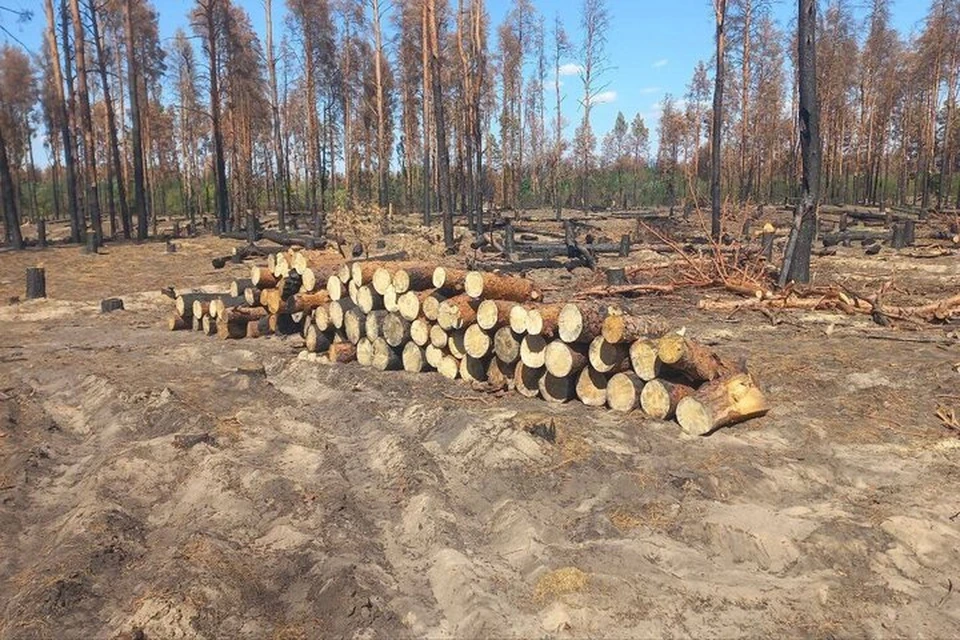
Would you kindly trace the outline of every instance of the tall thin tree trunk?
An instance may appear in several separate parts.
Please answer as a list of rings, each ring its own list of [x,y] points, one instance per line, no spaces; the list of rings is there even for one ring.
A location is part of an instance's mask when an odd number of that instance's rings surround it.
[[[281,130],[281,121],[279,109],[276,64],[273,43],[272,6],[272,0],[265,0],[267,65],[269,77],[271,97],[271,110],[274,152],[276,161],[276,177],[275,181],[276,201],[278,212],[278,225],[281,231],[286,230],[286,194],[289,189],[289,178],[286,173]]]
[[[6,228],[6,233],[12,247],[18,250],[23,249],[23,240],[20,227],[20,219],[13,178],[9,163],[5,139],[3,134],[2,127],[0,127],[0,203],[3,209]]]
[[[430,31],[428,24],[429,14],[427,0],[421,0],[421,46],[423,75],[422,94],[423,162],[422,182],[423,186],[423,223],[429,226],[432,222],[431,207],[431,199],[432,171],[430,158],[432,141],[430,122],[430,99],[431,75],[429,35]]]
[[[77,65],[77,74],[81,127],[83,131],[86,191],[86,204],[97,247],[102,243],[103,236],[97,177],[96,149],[87,77],[85,42],[85,32],[78,0],[70,0],[73,23],[75,47],[74,53]]]
[[[713,119],[711,135],[711,235],[715,240],[719,240],[721,233],[722,202],[721,197],[721,150],[723,111],[723,106],[725,38],[725,26],[727,10],[727,0],[714,0],[716,19],[715,43],[716,47],[715,60],[716,67],[713,103]]]
[[[444,110],[442,82],[440,68],[440,51],[436,10],[436,0],[426,0],[428,8],[428,23],[430,35],[430,59],[433,93],[432,98],[435,121],[438,167],[442,199],[444,243],[448,251],[454,250],[453,222],[452,215],[454,209],[449,166],[449,151],[446,138],[446,126]]]
[[[134,211],[137,216],[137,240],[144,241],[148,235],[147,209],[143,160],[143,148],[141,134],[141,113],[139,104],[138,73],[137,57],[132,20],[132,0],[125,0],[124,9],[125,38],[128,58],[127,63],[131,120],[131,151],[133,163],[134,183]]]

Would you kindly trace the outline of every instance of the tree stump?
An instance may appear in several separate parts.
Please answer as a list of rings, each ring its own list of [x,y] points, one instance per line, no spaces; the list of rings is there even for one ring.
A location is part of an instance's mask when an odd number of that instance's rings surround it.
[[[625,269],[621,267],[622,268],[611,268],[606,270],[606,278],[608,286],[619,286],[626,285],[627,281],[625,273]]]
[[[40,248],[46,248],[47,246],[46,223],[45,219],[41,219],[37,221],[38,244]]]
[[[45,279],[45,270],[41,267],[31,267],[26,269],[26,299],[46,298]]]
[[[631,239],[629,234],[625,234],[621,236],[619,248],[619,257],[628,257],[630,253]]]
[[[124,310],[124,304],[122,298],[108,298],[100,301],[100,307],[101,313],[108,313],[120,310]]]

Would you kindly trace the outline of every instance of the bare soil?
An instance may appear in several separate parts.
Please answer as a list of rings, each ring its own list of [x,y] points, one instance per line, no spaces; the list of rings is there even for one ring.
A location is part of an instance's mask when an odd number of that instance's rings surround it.
[[[684,437],[675,424],[568,404],[560,407],[512,396],[493,397],[433,375],[379,374],[351,364],[334,368],[299,355],[300,338],[226,341],[163,329],[172,303],[159,288],[224,284],[248,268],[211,269],[210,257],[227,253],[234,243],[195,238],[167,256],[162,244],[112,246],[96,257],[68,248],[0,254],[0,300],[22,295],[24,266],[46,264],[49,299],[0,306],[0,638],[308,638],[517,637],[529,638],[794,636],[957,637],[960,631],[960,440],[934,416],[938,406],[960,409],[960,347],[950,327],[909,332],[876,327],[867,319],[825,314],[707,314],[696,310],[697,291],[636,301],[636,308],[661,313],[731,357],[747,357],[775,407],[766,417],[702,438]],[[867,288],[892,274],[914,295],[943,295],[960,287],[958,259],[912,260],[887,252],[869,259],[853,248],[816,261],[817,278],[839,277]],[[101,316],[97,301],[112,294],[123,296],[127,310]],[[593,276],[546,272],[534,276],[566,286]]]

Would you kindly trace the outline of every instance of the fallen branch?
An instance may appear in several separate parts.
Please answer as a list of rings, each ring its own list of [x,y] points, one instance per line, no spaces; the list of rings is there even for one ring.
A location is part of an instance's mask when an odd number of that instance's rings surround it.
[[[671,293],[675,292],[676,286],[669,284],[628,284],[613,286],[607,285],[595,287],[583,290],[577,293],[574,298],[622,296],[648,294]]]

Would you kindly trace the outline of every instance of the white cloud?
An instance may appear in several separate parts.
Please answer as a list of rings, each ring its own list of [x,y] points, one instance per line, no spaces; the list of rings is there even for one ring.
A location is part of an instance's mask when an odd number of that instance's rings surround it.
[[[615,101],[617,97],[617,93],[614,91],[605,91],[597,93],[593,96],[592,100],[592,104],[606,104],[611,103]]]
[[[647,95],[659,93],[663,91],[661,87],[645,87],[640,90],[640,95]]]
[[[580,65],[573,63],[567,63],[560,66],[559,71],[560,76],[570,76],[577,75],[582,72],[582,67]]]
[[[665,59],[660,59],[654,62],[652,66],[654,67],[652,68],[661,68],[665,67],[668,63],[668,59],[663,58]]]

